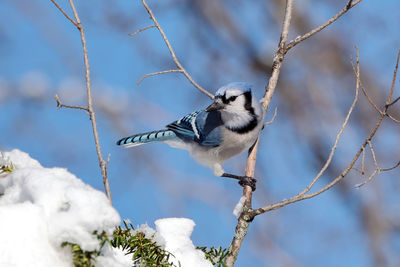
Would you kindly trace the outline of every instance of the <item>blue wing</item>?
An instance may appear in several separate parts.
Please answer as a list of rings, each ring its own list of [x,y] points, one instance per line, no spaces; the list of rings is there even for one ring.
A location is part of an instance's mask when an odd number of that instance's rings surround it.
[[[176,135],[184,140],[189,141],[193,141],[198,143],[204,146],[217,146],[221,144],[222,140],[221,126],[223,125],[219,112],[206,112],[203,110],[197,111],[187,115],[176,121],[166,126],[168,129],[173,131]]]

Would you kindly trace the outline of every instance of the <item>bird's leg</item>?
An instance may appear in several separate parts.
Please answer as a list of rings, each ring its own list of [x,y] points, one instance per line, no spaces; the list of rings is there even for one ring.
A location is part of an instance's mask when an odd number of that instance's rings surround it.
[[[242,186],[248,185],[249,186],[252,188],[252,191],[255,191],[256,187],[256,181],[258,181],[254,178],[246,176],[240,176],[227,173],[224,173],[220,176],[223,177],[235,179],[240,181],[238,183]]]

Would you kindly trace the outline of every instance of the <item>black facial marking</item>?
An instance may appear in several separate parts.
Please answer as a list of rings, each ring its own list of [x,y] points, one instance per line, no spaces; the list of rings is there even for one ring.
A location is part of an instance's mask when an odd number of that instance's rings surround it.
[[[224,104],[229,104],[231,102],[235,101],[238,96],[232,96],[228,98],[226,98],[226,93],[225,91],[224,95],[221,96],[221,95],[216,96],[216,98],[220,98]]]
[[[233,96],[229,97],[228,101],[231,102],[236,100],[237,96]]]
[[[252,98],[251,91],[248,91],[243,94],[245,97],[245,102],[244,107],[251,115],[255,115],[254,110],[252,106]]]
[[[226,91],[222,97],[221,95],[221,99],[224,104],[228,104],[229,102],[227,98],[226,97]]]
[[[247,124],[241,127],[228,127],[226,128],[232,131],[240,134],[244,134],[249,132],[256,128],[256,127],[258,123],[256,115],[252,116],[252,120]]]

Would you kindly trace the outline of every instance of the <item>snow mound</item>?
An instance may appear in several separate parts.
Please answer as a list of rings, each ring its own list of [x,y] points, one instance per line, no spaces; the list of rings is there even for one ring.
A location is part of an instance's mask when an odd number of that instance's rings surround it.
[[[0,178],[0,266],[40,266],[44,267],[51,266],[72,266],[72,255],[69,248],[62,248],[61,243],[66,242],[77,243],[83,250],[92,250],[99,249],[99,242],[93,234],[94,231],[112,233],[115,226],[119,225],[120,221],[119,215],[103,193],[86,184],[65,169],[59,168],[45,168],[27,154],[18,150],[13,150],[9,152],[4,152],[2,157],[13,163],[15,170],[8,175]]]
[[[165,250],[173,254],[176,258],[170,257],[178,267],[178,259],[182,267],[211,267],[213,266],[209,261],[205,259],[204,253],[201,251],[196,249],[190,238],[190,236],[194,228],[195,224],[192,220],[185,218],[169,218],[165,219],[160,219],[155,222],[157,234],[164,239],[165,243]]]
[[[9,152],[0,152],[0,165],[11,165],[15,168],[10,174],[0,174],[0,266],[15,267],[35,266],[46,267],[73,267],[73,257],[69,246],[61,247],[62,242],[78,244],[82,249],[87,251],[100,250],[100,254],[94,261],[95,267],[132,267],[132,255],[127,255],[120,249],[112,247],[107,243],[100,249],[99,239],[92,233],[96,231],[100,233],[104,231],[111,235],[116,226],[120,225],[120,217],[116,210],[112,207],[105,194],[84,183],[74,175],[61,168],[45,168],[27,154],[19,150],[13,150]],[[135,232],[143,232],[147,238],[151,239],[176,257],[169,258],[179,267],[178,260],[182,267],[196,267],[213,266],[210,262],[206,260],[203,252],[196,249],[190,238],[195,224],[192,220],[183,218],[169,218],[155,221],[156,230],[144,224],[137,228]]]

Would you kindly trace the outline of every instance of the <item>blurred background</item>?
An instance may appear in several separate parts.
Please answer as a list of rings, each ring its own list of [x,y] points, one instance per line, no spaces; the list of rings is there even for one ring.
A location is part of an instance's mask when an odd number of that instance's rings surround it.
[[[124,150],[114,144],[118,139],[131,134],[160,128],[186,114],[210,104],[209,98],[199,92],[179,73],[164,74],[147,78],[138,86],[138,82],[144,74],[176,68],[158,31],[153,28],[132,37],[127,34],[153,24],[140,1],[84,0],[75,3],[86,33],[95,106],[102,149],[105,158],[111,157],[108,167],[113,204],[124,219],[129,218],[134,225],[147,223],[154,228],[154,220],[167,217],[185,217],[193,219],[197,224],[191,238],[197,246],[230,246],[237,220],[231,212],[242,194],[242,188],[232,180],[214,177],[210,170],[197,164],[185,151],[175,150],[163,144],[152,144]],[[253,203],[254,208],[273,203],[298,193],[309,183],[323,165],[354,96],[356,82],[349,58],[355,55],[355,45],[359,47],[362,82],[379,107],[383,106],[391,85],[399,45],[400,2],[395,0],[363,1],[331,26],[292,49],[286,57],[267,120],[271,119],[275,106],[279,109],[275,121],[262,132],[257,162],[256,177],[258,181]],[[43,166],[66,168],[90,185],[104,191],[88,115],[79,110],[57,109],[54,95],[58,94],[64,104],[87,105],[82,52],[79,31],[48,1],[2,0],[0,7],[0,150],[21,149],[40,161]],[[375,168],[370,151],[365,152],[365,175],[354,169],[340,184],[320,196],[284,207],[257,217],[250,227],[237,261],[237,266],[400,266],[400,168],[380,174],[359,190],[354,185],[364,181]],[[148,0],[149,4],[169,39],[180,61],[197,82],[211,92],[232,81],[248,81],[254,85],[255,94],[261,98],[270,74],[272,60],[279,40],[285,1]],[[342,138],[331,166],[315,187],[320,188],[340,174],[350,161],[377,121],[378,114],[360,93],[360,99]],[[327,0],[296,0],[289,38],[293,39],[322,24],[346,5],[347,1]],[[399,125],[386,118],[372,142],[380,168],[389,168],[400,160]],[[243,154],[225,163],[225,170],[243,175],[247,156]],[[60,4],[72,18],[72,12],[66,0],[58,0]],[[400,118],[399,104],[390,111],[393,116]],[[400,96],[398,84],[394,96]],[[361,161],[355,165],[361,169]]]

